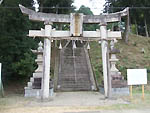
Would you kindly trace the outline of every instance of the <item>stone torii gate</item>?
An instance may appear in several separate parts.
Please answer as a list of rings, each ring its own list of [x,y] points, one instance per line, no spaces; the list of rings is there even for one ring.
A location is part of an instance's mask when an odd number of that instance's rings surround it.
[[[43,99],[49,98],[49,87],[50,71],[51,43],[52,40],[65,40],[63,39],[69,40],[73,40],[92,41],[100,41],[101,39],[102,56],[103,70],[104,81],[104,85],[105,97],[109,97],[109,93],[111,92],[111,79],[109,75],[109,70],[108,66],[109,62],[108,57],[108,41],[110,40],[117,39],[121,39],[121,32],[119,31],[107,31],[107,23],[120,21],[122,16],[126,16],[128,13],[128,8],[127,8],[122,11],[116,13],[99,15],[87,15],[71,13],[70,15],[58,14],[46,13],[36,12],[32,10],[28,9],[21,5],[19,5],[20,9],[21,9],[22,13],[28,15],[30,20],[36,21],[40,21],[44,22],[45,26],[45,29],[37,30],[29,30],[29,37],[43,37],[44,39],[44,44],[43,63],[43,69],[42,88],[42,95],[41,95]],[[70,30],[68,31],[63,31],[53,30],[52,27],[52,23],[69,23],[70,25]],[[83,24],[100,24],[100,30],[94,31],[83,31]]]

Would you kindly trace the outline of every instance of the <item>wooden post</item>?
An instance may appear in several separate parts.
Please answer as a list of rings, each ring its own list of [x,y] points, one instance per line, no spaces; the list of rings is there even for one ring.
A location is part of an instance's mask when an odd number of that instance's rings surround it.
[[[132,93],[132,85],[130,85],[130,99],[132,99],[133,98]]]
[[[104,22],[100,24],[100,28],[101,38],[102,39],[101,43],[102,57],[103,70],[104,84],[104,88],[105,96],[107,99],[108,95],[108,72],[107,68],[108,70],[107,61],[107,54],[108,44],[106,40],[107,38],[107,34],[106,23]]]
[[[49,39],[51,36],[52,25],[53,24],[49,22],[45,22],[45,36],[48,37],[50,37],[48,38],[44,38],[44,45],[43,60],[43,72],[42,87],[42,99],[46,99],[49,98],[49,88],[50,74],[50,61],[51,57],[50,59],[51,55],[51,40]]]
[[[144,85],[142,85],[142,98],[144,101]]]

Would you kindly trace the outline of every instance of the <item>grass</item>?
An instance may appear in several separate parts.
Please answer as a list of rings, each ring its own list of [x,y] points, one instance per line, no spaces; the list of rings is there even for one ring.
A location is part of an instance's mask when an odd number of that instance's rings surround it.
[[[126,80],[127,75],[126,73],[127,69],[132,68],[130,69],[139,68],[147,68],[145,69],[150,70],[150,38],[143,37],[130,34],[129,37],[129,42],[127,45],[123,40],[119,40],[117,44],[114,46],[120,50],[120,54],[117,54],[117,58],[120,60],[117,63],[117,67],[122,74],[125,78]],[[94,72],[98,80],[99,84],[101,84],[102,80],[102,66],[101,49],[101,44],[98,44],[98,42],[92,42],[91,44],[91,48],[89,52],[90,54],[91,59]],[[150,74],[148,70],[148,80],[150,80]],[[145,52],[145,53],[142,52],[143,48]]]

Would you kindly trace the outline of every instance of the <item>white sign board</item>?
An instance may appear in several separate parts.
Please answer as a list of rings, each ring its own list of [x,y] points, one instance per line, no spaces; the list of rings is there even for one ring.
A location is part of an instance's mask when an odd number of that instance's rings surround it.
[[[145,69],[127,69],[127,77],[128,85],[142,85],[147,84],[147,70]]]

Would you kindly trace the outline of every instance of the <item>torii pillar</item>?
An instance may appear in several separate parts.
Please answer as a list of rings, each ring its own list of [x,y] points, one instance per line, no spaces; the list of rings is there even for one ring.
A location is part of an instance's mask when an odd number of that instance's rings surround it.
[[[42,87],[42,94],[41,96],[43,96],[40,98],[45,99],[49,98],[49,88],[50,74],[50,67],[51,53],[51,41],[50,39],[51,37],[52,23],[47,21],[43,24],[45,24],[45,34],[46,38],[44,38],[44,45],[43,60],[43,72]]]
[[[107,33],[107,23],[105,22],[101,22],[100,25],[101,40],[101,44],[102,58],[103,71],[104,83],[104,93],[106,94],[104,94],[106,98],[109,98],[111,95],[111,80],[110,82],[111,78],[109,75],[109,61],[107,60],[109,60],[108,56],[109,58],[108,54],[109,56],[108,51],[108,47],[107,36],[108,38]]]

